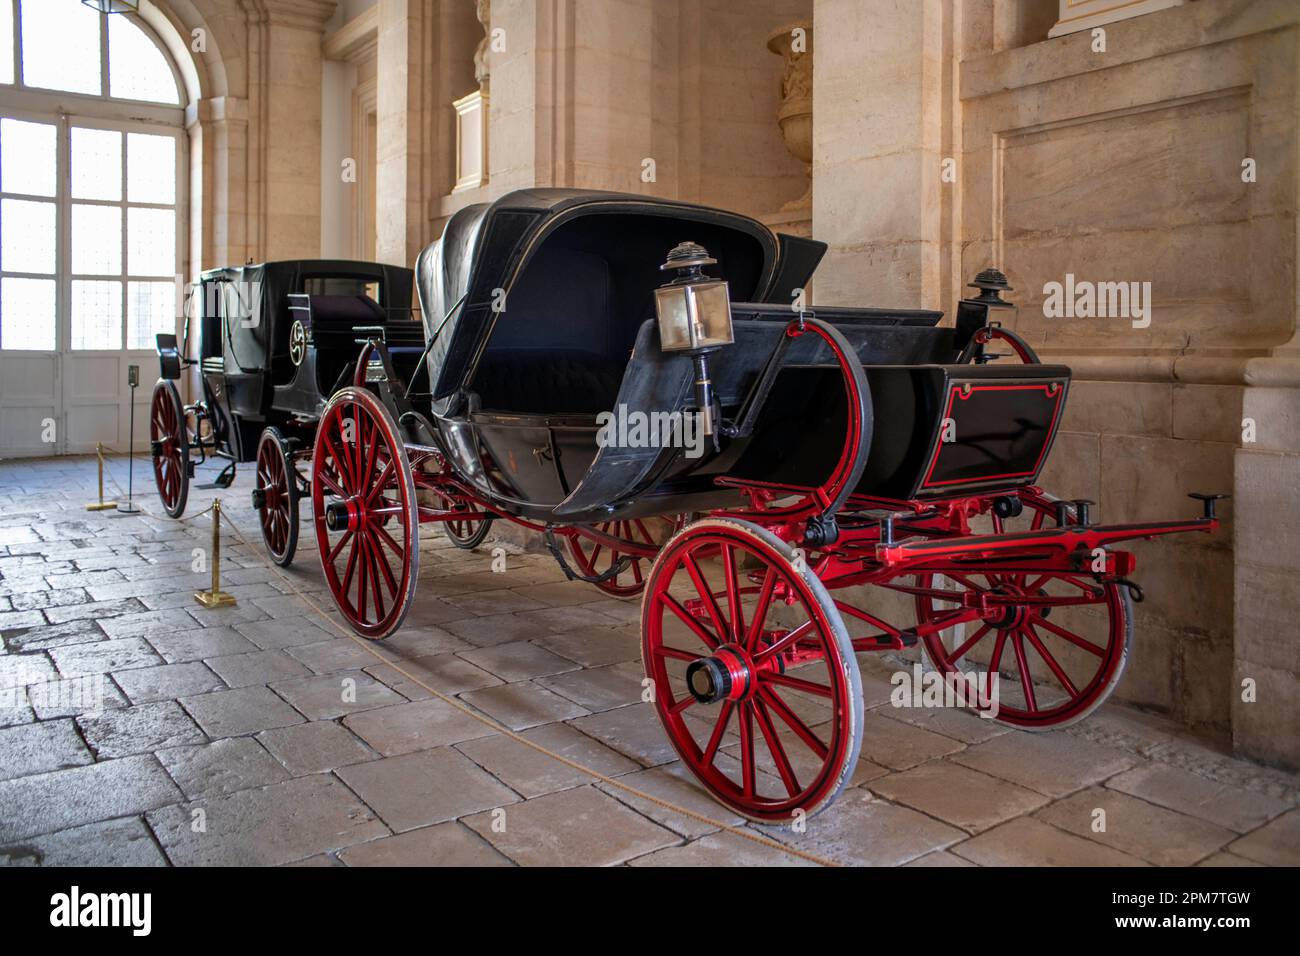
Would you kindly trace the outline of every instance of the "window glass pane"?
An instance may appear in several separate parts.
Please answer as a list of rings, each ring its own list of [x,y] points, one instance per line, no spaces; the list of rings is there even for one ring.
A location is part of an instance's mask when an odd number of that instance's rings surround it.
[[[132,202],[174,204],[176,196],[176,139],[170,136],[130,133],[128,137],[128,199]]]
[[[121,273],[121,207],[74,204],[72,210],[72,273],[80,275],[117,275]]]
[[[55,231],[56,227],[56,207],[54,203],[11,199],[4,199],[0,204],[0,265],[5,271],[50,274],[55,273],[56,259]]]
[[[93,281],[73,280],[72,285],[71,318],[71,349],[120,349],[122,324],[122,284],[118,281]]]
[[[71,164],[72,198],[120,201],[122,186],[122,135],[119,131],[74,127],[71,131]]]
[[[140,28],[124,16],[109,16],[109,95],[114,97],[172,104],[180,103],[174,76],[162,52]]]
[[[57,168],[56,149],[56,128],[53,124],[35,123],[6,118],[0,121],[0,187],[4,192],[54,197],[55,193]]]
[[[0,349],[53,350],[55,346],[56,308],[56,283],[52,280],[5,277],[0,280]]]
[[[101,93],[101,67],[100,26],[103,16],[77,0],[22,0],[20,12],[23,50],[23,79],[28,86],[96,95]]]
[[[176,234],[174,210],[131,208],[128,212],[128,274],[136,276],[174,276],[175,270]]]
[[[12,6],[11,2],[0,2],[0,83],[11,84],[14,80],[14,64]]]
[[[127,305],[127,349],[154,349],[156,333],[176,333],[178,321],[176,313],[176,288],[174,282],[130,282],[128,286]]]

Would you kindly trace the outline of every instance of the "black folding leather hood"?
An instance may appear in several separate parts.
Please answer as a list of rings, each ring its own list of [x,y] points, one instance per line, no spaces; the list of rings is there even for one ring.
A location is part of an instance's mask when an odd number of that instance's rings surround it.
[[[511,289],[550,236],[575,220],[610,215],[624,215],[631,221],[619,232],[625,247],[639,241],[638,219],[645,226],[658,219],[654,244],[636,252],[647,268],[656,268],[671,247],[662,240],[664,220],[682,225],[683,237],[701,241],[719,257],[723,277],[731,281],[734,301],[789,303],[792,289],[806,284],[826,247],[821,242],[782,235],[779,240],[761,222],[742,215],[693,204],[641,195],[577,189],[541,188],[514,191],[489,204],[478,204],[461,209],[448,220],[442,237],[423,249],[416,263],[416,279],[427,337],[442,329],[429,352],[429,376],[433,400],[441,401],[463,386],[472,376],[500,313],[493,304],[508,303]],[[463,295],[466,301],[454,315],[446,317]],[[553,281],[561,284],[567,277],[557,274]]]

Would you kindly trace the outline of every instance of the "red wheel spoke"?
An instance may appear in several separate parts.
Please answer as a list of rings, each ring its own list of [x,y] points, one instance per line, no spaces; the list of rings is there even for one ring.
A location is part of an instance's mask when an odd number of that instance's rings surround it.
[[[323,432],[321,437],[327,451],[334,464],[335,469],[343,485],[343,490],[337,491],[339,497],[348,497],[355,484],[352,480],[349,466],[345,458],[340,454],[336,445],[332,438],[327,432]]]
[[[776,571],[770,567],[766,569],[759,593],[759,598],[743,643],[746,650],[751,654],[755,653],[757,642],[770,607],[774,592],[776,580]]]
[[[381,619],[386,616],[385,603],[383,596],[383,583],[380,579],[380,564],[391,582],[391,571],[378,554],[375,543],[367,535],[365,543],[369,555],[371,568],[371,584],[377,617]],[[390,594],[396,596],[396,583],[390,583]]]
[[[1001,656],[1004,649],[1007,631],[999,631],[995,640],[994,647],[990,657],[988,668],[989,675],[999,673]]]
[[[734,702],[730,700],[723,700],[720,713],[702,757],[703,766],[711,766],[713,762],[728,725],[735,706]]]
[[[801,789],[794,771],[774,727],[764,704],[761,699],[755,699],[755,715],[771,756],[790,797],[795,797]]]
[[[752,708],[748,701],[742,701],[740,705],[740,729],[742,772],[742,786],[744,795],[748,799],[752,799],[755,794],[755,788],[756,766],[754,748]]]
[[[1074,699],[1080,695],[1077,689],[1056,659],[1049,652],[1030,624],[1020,630],[1026,639],[1027,638],[1051,671],[1066,692]]]
[[[382,571],[384,581],[387,585],[391,596],[396,598],[398,594],[398,585],[386,557],[381,550],[378,543],[368,538],[367,542],[377,571]]]
[[[804,638],[813,627],[813,621],[807,621],[792,629],[780,638],[754,655],[754,660],[756,665],[773,656],[777,655],[794,646],[796,642]]]
[[[679,619],[684,623],[712,650],[719,646],[719,641],[704,628],[695,617],[686,610],[672,595],[665,593],[661,596],[662,602],[668,606]]]
[[[1039,618],[1034,621],[1035,625],[1040,626],[1097,657],[1104,657],[1107,649],[1097,646],[1071,631],[1065,629],[1045,619]]]
[[[363,623],[367,621],[369,570],[368,554],[364,534],[359,532],[353,549],[360,552],[358,580],[358,602],[357,607],[358,617]]]
[[[394,475],[394,467],[393,462],[389,461],[385,466],[378,479],[369,492],[366,499],[366,504],[369,505],[373,504],[375,498],[386,486],[386,485]]]
[[[1028,711],[1038,711],[1032,679],[1029,673],[1020,632],[1017,630],[1011,634],[1011,640],[1016,659]]]
[[[397,558],[404,561],[405,557],[405,551],[389,533],[386,529],[381,526],[375,526],[373,529],[381,541],[389,545],[394,552]]]
[[[743,640],[744,630],[743,610],[741,604],[741,595],[737,579],[734,555],[734,549],[728,545],[724,545],[721,550],[721,557],[724,569],[724,576],[730,616],[730,640],[737,642]]]
[[[670,713],[676,715],[681,713],[697,702],[689,693],[681,699],[675,702],[670,708]]]
[[[953,664],[968,652],[984,635],[990,631],[990,626],[986,624],[980,627],[971,638],[967,640],[956,649],[948,659],[949,664]]]
[[[770,673],[761,676],[761,682],[777,684],[818,696],[828,698],[834,698],[833,688],[787,675]]]
[[[661,645],[653,649],[656,656],[661,657],[681,660],[689,662],[701,659],[703,655],[667,646]]]
[[[706,581],[693,555],[687,554],[683,560],[699,596],[709,613],[720,641],[725,641],[729,631],[723,622],[721,613],[713,594]]]
[[[769,687],[760,686],[759,695],[813,752],[820,759],[824,760],[829,752],[827,745],[804,723],[775,691]]]

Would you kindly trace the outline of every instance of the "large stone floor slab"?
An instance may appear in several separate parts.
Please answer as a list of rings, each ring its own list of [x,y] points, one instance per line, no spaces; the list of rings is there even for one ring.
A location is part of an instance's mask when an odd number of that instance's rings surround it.
[[[305,522],[296,563],[282,572],[261,559],[255,518],[246,506],[253,473],[243,466],[228,490],[199,489],[221,466],[203,466],[187,507],[195,515],[219,495],[254,547],[223,539],[223,583],[238,601],[236,608],[201,609],[192,594],[209,579],[191,571],[192,550],[209,546],[210,524],[162,517],[145,471],[140,516],[83,511],[93,493],[94,467],[88,459],[0,462],[0,865],[506,865],[785,866],[831,862],[855,865],[1296,865],[1300,838],[1300,777],[1230,757],[1157,717],[1110,705],[1065,731],[1033,735],[953,709],[892,707],[890,676],[899,661],[862,654],[865,716],[861,758],[839,800],[797,832],[754,825],[717,803],[684,766],[641,693],[640,599],[618,600],[564,576],[550,557],[508,546],[507,572],[492,571],[491,539],[474,552],[455,549],[435,527],[422,529],[419,589],[403,628],[380,644],[360,644],[341,630]],[[819,732],[832,713],[826,701],[790,691],[790,706]],[[738,737],[723,738],[718,765],[734,773]],[[457,703],[523,736],[526,744],[457,708]],[[790,748],[800,774],[811,768],[811,753]],[[703,710],[686,718],[707,733]],[[776,769],[761,751],[760,774]]]

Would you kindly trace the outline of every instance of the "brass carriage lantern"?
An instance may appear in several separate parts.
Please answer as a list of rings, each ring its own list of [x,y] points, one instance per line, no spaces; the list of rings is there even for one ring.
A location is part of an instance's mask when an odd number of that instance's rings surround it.
[[[702,266],[717,264],[705,248],[697,243],[686,241],[675,246],[660,267],[661,271],[675,270],[677,276],[656,290],[656,309],[662,349],[667,352],[685,352],[691,355],[696,369],[695,392],[704,436],[714,436],[718,411],[708,368],[708,354],[734,341],[728,282],[703,275]]]

